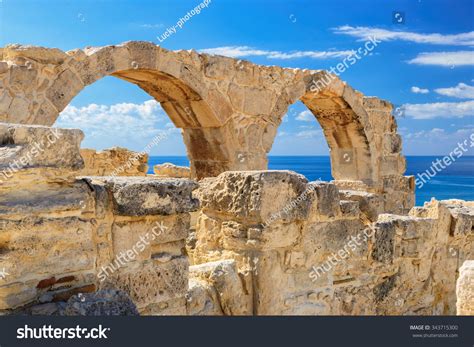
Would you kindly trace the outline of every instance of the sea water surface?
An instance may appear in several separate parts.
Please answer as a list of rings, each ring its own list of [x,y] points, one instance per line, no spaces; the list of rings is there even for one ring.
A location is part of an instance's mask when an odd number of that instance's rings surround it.
[[[421,189],[416,188],[416,206],[422,206],[425,201],[429,201],[433,197],[439,200],[448,199],[453,199],[474,200],[474,156],[465,156],[458,159],[448,167],[439,172],[435,176],[425,183]],[[332,180],[330,165],[330,160],[328,156],[269,156],[269,169],[284,170],[291,170],[306,176],[309,181],[319,180],[328,181]],[[431,156],[407,156],[407,170],[406,175],[418,175],[430,169],[432,162],[443,157]],[[189,161],[187,157],[183,156],[151,156],[149,159],[149,173],[153,172],[153,165],[168,162],[178,165],[185,166],[189,166]]]

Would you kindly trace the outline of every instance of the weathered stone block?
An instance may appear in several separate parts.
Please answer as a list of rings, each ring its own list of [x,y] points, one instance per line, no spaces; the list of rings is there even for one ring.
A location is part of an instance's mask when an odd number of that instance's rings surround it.
[[[245,291],[241,280],[238,275],[236,265],[234,260],[230,259],[215,262],[211,262],[193,266],[190,267],[190,274],[191,278],[202,280],[212,285],[217,294],[218,301],[211,303],[213,307],[219,307],[225,315],[247,315],[251,314],[251,302],[252,298]],[[198,293],[195,292],[202,290],[194,289],[194,301],[199,301],[196,297]],[[198,306],[196,302],[193,306]],[[192,308],[196,312],[196,307]],[[201,297],[203,294],[199,294]]]
[[[192,197],[192,191],[198,187],[197,183],[191,180],[185,179],[161,179],[134,177],[91,177],[87,179],[94,184],[104,184],[106,188],[112,196],[114,213],[118,215],[125,216],[166,215],[189,212],[197,210],[200,202]]]
[[[148,169],[148,155],[142,153],[130,151],[124,148],[116,147],[100,151],[96,151],[92,149],[81,149],[80,152],[85,164],[83,169],[77,174],[83,176],[145,176]]]
[[[366,215],[369,220],[373,221],[377,220],[377,216],[384,211],[383,201],[380,196],[376,194],[363,191],[347,190],[339,190],[339,193],[341,200],[357,201],[359,204],[360,211]]]
[[[81,130],[52,128],[41,126],[31,126],[15,124],[0,123],[0,167],[4,172],[13,173],[24,169],[46,167],[53,169],[67,169],[74,170],[81,169],[84,164],[79,152],[80,144],[84,136]]]
[[[304,194],[307,188],[307,180],[302,176],[290,171],[251,171],[247,172],[226,172],[220,175],[202,190],[198,190],[202,206],[206,209],[233,215],[237,218],[242,218],[249,222],[267,222],[271,223],[278,220],[287,221],[306,218],[309,208],[309,200],[304,198]]]
[[[159,176],[169,177],[174,178],[189,178],[191,177],[191,173],[189,167],[179,166],[169,163],[162,163],[164,164],[159,164],[154,166],[153,169],[155,174]]]
[[[101,284],[102,288],[116,288],[126,292],[137,306],[139,310],[145,309],[148,305],[177,298],[184,297],[187,291],[188,275],[188,259],[185,257],[177,257],[165,263],[155,260],[151,260],[139,264],[135,263],[119,269],[119,271],[112,274]]]

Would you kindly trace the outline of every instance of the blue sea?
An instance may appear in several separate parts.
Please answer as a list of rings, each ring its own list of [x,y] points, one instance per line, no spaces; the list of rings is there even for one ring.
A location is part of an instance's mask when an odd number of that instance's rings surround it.
[[[457,159],[453,164],[440,172],[423,186],[421,189],[416,188],[416,205],[421,206],[425,201],[429,201],[433,197],[440,200],[453,198],[467,200],[474,200],[474,156],[466,156]],[[269,169],[284,170],[292,170],[306,176],[308,180],[313,181],[319,178],[325,181],[332,180],[330,165],[330,160],[328,156],[269,156]],[[429,169],[433,161],[443,157],[429,156],[407,156],[407,170],[406,175],[416,175]],[[149,173],[153,172],[153,165],[168,162],[178,165],[185,166],[189,166],[189,161],[187,157],[183,156],[151,156],[149,159]]]

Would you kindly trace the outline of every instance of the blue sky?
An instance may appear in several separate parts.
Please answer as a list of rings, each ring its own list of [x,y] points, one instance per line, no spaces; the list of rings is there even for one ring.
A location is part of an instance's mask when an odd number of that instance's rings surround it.
[[[260,64],[315,69],[328,69],[343,60],[348,53],[361,47],[370,35],[383,40],[369,56],[363,58],[339,76],[366,95],[373,95],[390,101],[405,111],[398,119],[399,129],[404,141],[404,153],[408,155],[439,155],[449,153],[460,142],[474,132],[474,1],[435,1],[421,0],[399,1],[302,1],[246,1],[212,0],[200,14],[194,16],[172,35],[162,41],[161,34],[202,1],[54,1],[0,0],[0,46],[16,43],[56,47],[64,50],[121,43],[130,40],[152,41],[168,49],[188,49],[205,50],[233,56]],[[58,119],[57,126],[81,128],[86,134],[83,147],[105,148],[117,145],[141,151],[156,132],[169,131],[174,134],[151,151],[152,155],[185,155],[182,138],[159,106],[152,102],[147,94],[134,85],[111,77],[107,77],[84,89]],[[326,142],[315,119],[308,116],[304,105],[297,103],[290,108],[272,148],[272,155],[324,155],[328,153]],[[399,12],[403,23],[394,23],[394,12]]]

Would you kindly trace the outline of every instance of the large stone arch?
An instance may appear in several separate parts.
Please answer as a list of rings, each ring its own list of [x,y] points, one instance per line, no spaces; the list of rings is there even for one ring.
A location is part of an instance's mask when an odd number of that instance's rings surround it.
[[[194,176],[199,178],[214,175],[232,168],[237,156],[232,150],[236,147],[227,121],[232,117],[233,111],[228,102],[218,89],[215,82],[205,76],[203,66],[207,62],[194,51],[171,52],[147,42],[129,42],[121,45],[81,49],[65,52],[55,49],[14,45],[2,49],[2,69],[6,78],[2,79],[3,90],[0,97],[0,120],[13,123],[52,125],[60,113],[83,88],[106,76],[113,76],[136,84],[159,102],[174,124],[182,130]]]

